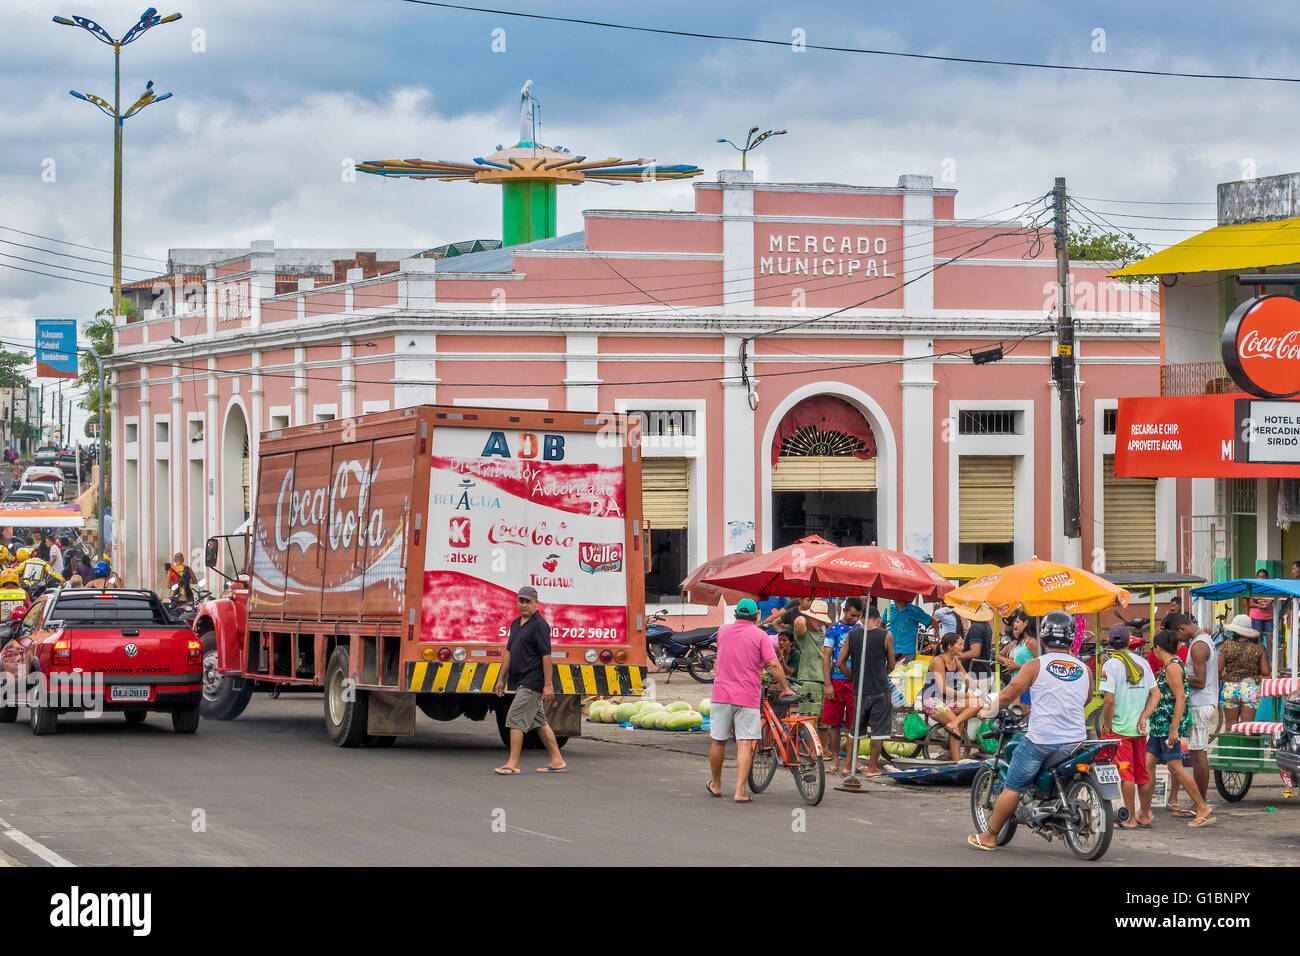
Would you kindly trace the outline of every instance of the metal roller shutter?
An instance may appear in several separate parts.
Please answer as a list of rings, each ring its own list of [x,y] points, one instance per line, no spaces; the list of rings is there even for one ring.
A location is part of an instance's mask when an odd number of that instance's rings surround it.
[[[781,456],[772,473],[771,486],[773,492],[784,491],[832,490],[853,491],[867,491],[876,489],[876,459],[865,460],[849,457]]]
[[[1111,570],[1151,569],[1155,567],[1156,553],[1155,480],[1142,478],[1119,478],[1114,476],[1114,455],[1105,455],[1104,460],[1103,503],[1103,542],[1106,569]]]
[[[1014,541],[1014,458],[1009,456],[959,456],[959,543],[980,544],[1004,543]]]
[[[647,457],[642,459],[642,488],[644,517],[652,529],[659,530],[685,528],[687,524],[689,499],[689,477],[688,460],[684,458]]]

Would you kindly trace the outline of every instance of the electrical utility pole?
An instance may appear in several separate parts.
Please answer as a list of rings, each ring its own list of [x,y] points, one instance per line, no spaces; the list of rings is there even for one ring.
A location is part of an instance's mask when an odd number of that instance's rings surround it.
[[[1063,532],[1065,540],[1065,553],[1061,556],[1064,563],[1076,567],[1082,567],[1080,487],[1077,432],[1078,424],[1075,384],[1074,327],[1071,302],[1065,177],[1056,177],[1053,191],[1054,207],[1054,235],[1058,272],[1058,291],[1057,354],[1053,363],[1060,407],[1061,454],[1063,509]]]

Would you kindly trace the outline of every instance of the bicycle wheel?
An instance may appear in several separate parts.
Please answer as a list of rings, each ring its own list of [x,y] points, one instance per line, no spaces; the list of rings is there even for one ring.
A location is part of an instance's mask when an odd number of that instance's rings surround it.
[[[940,724],[933,724],[922,741],[922,757],[927,760],[939,760],[952,761],[951,752],[949,743],[951,736],[947,728]]]
[[[1244,798],[1251,786],[1253,779],[1253,773],[1237,770],[1214,770],[1214,777],[1215,787],[1224,800],[1231,802],[1238,802]]]
[[[770,785],[781,759],[774,745],[770,726],[764,722],[760,738],[755,749],[748,779],[749,789],[755,793],[761,793]]]
[[[795,746],[798,764],[791,768],[795,778],[796,787],[807,804],[814,806],[820,803],[825,791],[825,766],[824,757],[819,756],[819,745],[815,730],[810,722],[802,722],[798,725]]]

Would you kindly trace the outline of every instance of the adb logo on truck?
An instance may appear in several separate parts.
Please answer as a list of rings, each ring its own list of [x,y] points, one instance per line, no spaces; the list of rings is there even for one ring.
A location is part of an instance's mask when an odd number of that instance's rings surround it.
[[[554,434],[543,434],[540,439],[538,435],[525,432],[518,435],[517,444],[513,456],[505,432],[495,431],[490,434],[480,457],[493,457],[527,459],[535,459],[539,457],[545,461],[563,461],[565,452],[564,448],[565,436]]]

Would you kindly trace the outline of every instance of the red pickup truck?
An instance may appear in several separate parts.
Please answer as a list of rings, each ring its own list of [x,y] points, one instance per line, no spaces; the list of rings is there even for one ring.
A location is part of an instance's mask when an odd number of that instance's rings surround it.
[[[170,713],[175,733],[195,733],[200,717],[202,669],[201,645],[185,622],[173,617],[153,591],[125,589],[73,589],[66,586],[39,596],[19,622],[0,625],[0,665],[4,687],[0,687],[0,723],[15,721],[20,703],[27,706],[33,732],[39,736],[55,732],[59,713],[79,711],[97,714],[107,711],[122,712],[129,724],[143,723],[149,711]]]

